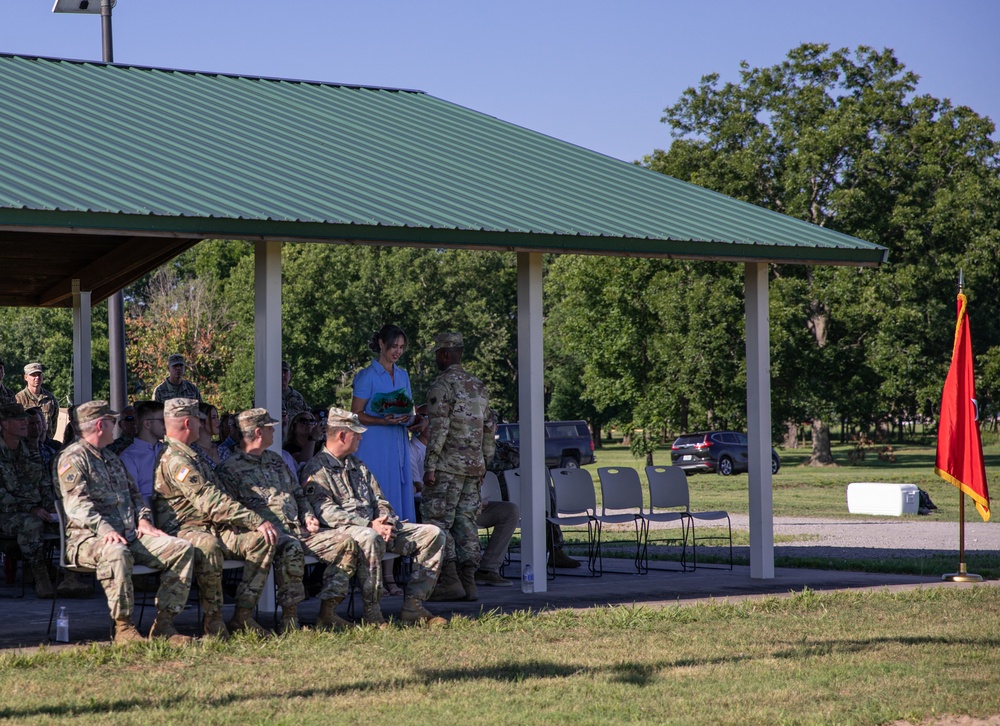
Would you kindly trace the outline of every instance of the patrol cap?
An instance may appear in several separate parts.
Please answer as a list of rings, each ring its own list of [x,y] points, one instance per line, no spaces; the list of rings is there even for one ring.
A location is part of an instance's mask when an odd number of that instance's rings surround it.
[[[80,425],[102,418],[112,418],[117,416],[119,412],[112,410],[108,401],[104,400],[92,400],[79,405],[75,409],[75,421]]]
[[[196,399],[188,398],[175,398],[167,400],[164,404],[164,413],[165,417],[178,418],[182,418],[190,416],[201,418],[199,407],[199,403]]]
[[[25,365],[23,371],[24,369],[24,374],[29,375],[35,373],[42,373],[44,369],[42,364],[39,362],[33,362]]]
[[[6,404],[0,405],[0,420],[26,419],[31,417],[34,414],[26,412],[22,404],[18,403],[8,403]]]
[[[432,352],[436,352],[442,349],[464,349],[464,343],[461,333],[455,332],[443,332],[434,336],[435,343]]]
[[[357,433],[363,433],[367,431],[367,427],[361,424],[356,414],[341,408],[333,406],[329,408],[326,425],[329,427],[340,427],[347,428]]]
[[[173,366],[179,364],[185,365],[185,360],[183,355],[178,353],[170,355],[168,359],[168,366]]]
[[[241,432],[251,433],[257,428],[261,428],[269,426],[275,426],[281,422],[271,417],[266,408],[254,408],[241,412],[237,417],[237,421]]]
[[[282,361],[281,366],[281,370],[284,371],[290,371],[291,369],[290,365],[288,361]]]

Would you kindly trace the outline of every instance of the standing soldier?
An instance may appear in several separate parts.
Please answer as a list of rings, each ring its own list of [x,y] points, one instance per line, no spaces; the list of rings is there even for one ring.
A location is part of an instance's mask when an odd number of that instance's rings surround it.
[[[292,377],[289,361],[282,361],[281,367],[282,371],[281,375],[282,391],[282,406],[290,421],[298,412],[310,410],[307,404],[301,393],[290,387],[290,381]]]
[[[52,392],[43,388],[44,372],[43,365],[37,361],[24,366],[24,378],[27,386],[16,394],[15,400],[25,408],[40,407],[45,417],[48,439],[54,439],[58,423],[59,407],[57,400]]]
[[[152,524],[151,512],[117,456],[105,450],[113,439],[116,414],[104,400],[86,402],[75,408],[79,437],[60,454],[56,464],[56,474],[67,517],[66,557],[78,566],[96,568],[97,577],[105,591],[112,617],[115,621],[115,644],[143,640],[131,620],[134,606],[131,565],[135,562],[163,570],[156,598],[158,613],[149,635],[150,639],[162,637],[175,644],[190,642],[191,638],[177,633],[172,621],[186,604],[192,580],[193,550],[187,542],[167,535]]]
[[[442,372],[433,382],[428,392],[428,408],[430,435],[426,450],[422,497],[422,518],[425,523],[438,525],[447,535],[445,561],[440,580],[430,600],[478,600],[475,576],[481,557],[476,519],[481,505],[480,485],[486,470],[486,462],[492,459],[495,447],[494,434],[495,423],[490,409],[484,384],[461,367],[464,343],[460,333],[448,332],[436,335],[434,350],[437,368]]]
[[[172,398],[164,406],[166,437],[154,478],[155,500],[157,520],[166,531],[190,542],[194,547],[195,570],[204,616],[203,633],[227,639],[231,630],[251,630],[264,635],[264,630],[251,616],[267,579],[279,534],[274,525],[235,500],[219,486],[209,465],[190,448],[200,435],[201,419],[197,400],[188,398]],[[222,618],[222,568],[225,557],[244,560],[243,577],[236,594],[236,610],[227,627]]]
[[[280,532],[274,569],[278,590],[278,601],[282,608],[282,629],[298,629],[297,604],[306,598],[303,582],[306,554],[314,556],[326,564],[320,596],[321,605],[317,625],[322,628],[340,628],[350,625],[336,614],[336,608],[349,592],[350,578],[354,576],[360,551],[352,538],[344,532],[323,529],[300,485],[280,456],[269,449],[274,440],[274,425],[278,423],[263,407],[245,411],[237,417],[242,437],[239,447],[217,470],[220,482],[233,497],[276,526]]]
[[[192,398],[201,401],[201,396],[197,387],[188,380],[183,378],[186,368],[185,358],[180,354],[175,353],[168,357],[168,377],[154,389],[153,399],[162,403],[174,398]]]

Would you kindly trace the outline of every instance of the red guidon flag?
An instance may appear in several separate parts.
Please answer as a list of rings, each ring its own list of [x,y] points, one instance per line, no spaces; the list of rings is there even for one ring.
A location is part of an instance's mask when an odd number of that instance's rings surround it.
[[[935,471],[940,477],[956,486],[973,500],[984,521],[989,521],[990,505],[978,418],[978,406],[976,398],[973,370],[973,357],[969,324],[966,310],[967,300],[964,294],[958,293],[958,316],[951,365],[945,382],[942,399]]]

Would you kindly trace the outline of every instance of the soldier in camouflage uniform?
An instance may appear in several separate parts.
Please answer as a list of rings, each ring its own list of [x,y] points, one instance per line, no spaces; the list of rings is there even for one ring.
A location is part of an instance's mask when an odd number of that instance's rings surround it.
[[[154,477],[154,498],[157,520],[164,530],[190,542],[194,547],[195,570],[204,617],[203,633],[226,639],[232,630],[250,630],[263,634],[265,630],[250,616],[268,576],[279,534],[274,525],[235,500],[220,487],[211,468],[190,446],[200,435],[201,420],[197,399],[175,398],[167,401],[164,407],[166,437]],[[244,560],[243,577],[236,594],[236,611],[227,626],[222,619],[222,567],[225,558]]]
[[[34,577],[36,594],[41,598],[52,598],[54,593],[44,556],[44,535],[46,531],[55,531],[51,516],[55,509],[53,488],[41,460],[30,452],[26,444],[28,414],[19,403],[7,403],[0,406],[0,502],[0,534],[16,537],[26,568],[31,571]]]
[[[495,446],[494,434],[495,426],[484,384],[461,367],[464,345],[460,333],[442,333],[435,336],[436,365],[442,373],[434,380],[428,392],[428,408],[430,436],[426,451],[422,506],[422,520],[438,526],[448,534],[444,569],[432,600],[474,600],[478,598],[475,576],[481,557],[476,519],[481,506],[480,485],[486,469],[485,463],[493,458]]]
[[[119,415],[118,420],[119,436],[107,448],[118,456],[133,443],[138,432],[138,428],[135,408],[130,405],[124,407]]]
[[[0,405],[15,402],[15,392],[8,387],[2,382],[5,375],[5,366],[2,360],[0,362]]]
[[[336,614],[336,607],[349,593],[350,579],[355,573],[360,552],[352,537],[341,531],[323,529],[299,483],[279,454],[269,450],[274,440],[274,425],[278,423],[263,407],[241,412],[238,418],[242,439],[234,454],[217,468],[219,481],[233,497],[276,526],[281,531],[274,564],[278,601],[282,608],[282,630],[298,629],[297,604],[306,598],[303,580],[306,555],[312,555],[326,564],[320,596],[321,604],[317,625],[322,628],[340,628],[350,625]]]
[[[68,561],[82,567],[96,568],[96,576],[106,593],[111,614],[116,624],[115,643],[124,643],[142,640],[131,619],[134,605],[132,566],[135,562],[163,570],[156,598],[158,613],[150,632],[150,638],[163,637],[176,644],[188,643],[192,638],[178,634],[172,620],[185,606],[192,581],[194,552],[189,544],[158,529],[152,523],[151,512],[117,456],[105,450],[114,438],[114,413],[106,401],[90,401],[77,407],[76,414],[80,437],[59,454],[56,464],[56,477],[66,513],[66,556]]]
[[[310,410],[302,394],[290,387],[291,373],[290,364],[286,361],[282,361],[281,367],[282,369],[281,379],[282,383],[282,403],[283,411],[287,414],[289,421],[300,412]]]
[[[201,396],[197,386],[182,377],[186,368],[185,358],[181,355],[176,353],[169,356],[168,361],[169,376],[154,389],[153,399],[162,403],[174,398],[190,398],[201,402]]]
[[[364,602],[364,620],[382,626],[385,622],[380,607],[383,557],[387,551],[414,558],[414,565],[407,588],[401,616],[403,622],[439,625],[445,622],[443,618],[435,617],[422,606],[432,590],[440,572],[445,541],[445,534],[437,526],[400,522],[378,483],[363,462],[354,455],[367,428],[359,423],[357,415],[341,408],[330,407],[327,419],[327,438],[324,448],[306,464],[301,474],[303,489],[323,525],[348,534],[358,542],[363,560],[357,572]]]
[[[45,417],[48,438],[54,438],[57,428],[60,407],[53,393],[41,387],[44,380],[44,369],[41,363],[33,362],[24,366],[24,378],[27,386],[16,394],[15,401],[25,408],[40,407]]]

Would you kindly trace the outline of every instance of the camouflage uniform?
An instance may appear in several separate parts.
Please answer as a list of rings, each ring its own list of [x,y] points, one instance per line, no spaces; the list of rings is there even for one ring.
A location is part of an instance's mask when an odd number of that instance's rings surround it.
[[[16,395],[14,391],[1,382],[0,383],[0,405],[16,402]]]
[[[425,472],[435,472],[435,482],[429,485],[425,479],[422,494],[422,517],[424,521],[438,526],[448,534],[445,561],[457,560],[458,565],[478,565],[481,556],[476,519],[481,506],[480,485],[486,469],[485,462],[493,458],[495,448],[493,415],[489,408],[485,385],[456,363],[450,366],[434,380],[428,392],[428,412],[430,431],[425,460]]]
[[[123,436],[118,437],[110,444],[105,448],[118,456],[126,449],[134,443],[134,437]]]
[[[150,510],[117,456],[97,448],[80,438],[61,452],[56,461],[56,477],[66,512],[67,560],[79,566],[96,568],[96,575],[106,593],[112,617],[117,620],[130,618],[134,607],[131,573],[133,561],[163,570],[156,598],[157,609],[175,614],[181,612],[187,600],[192,580],[194,554],[190,544],[175,537],[146,535],[139,536],[137,529],[140,519],[152,520]],[[127,540],[126,544],[105,542],[105,536],[115,531]]]
[[[51,392],[43,388],[39,391],[38,395],[33,394],[25,387],[15,395],[15,400],[26,409],[37,407],[41,408],[46,420],[47,437],[53,439],[56,433],[60,408],[56,398]]]
[[[276,526],[281,533],[277,547],[274,568],[278,590],[277,597],[282,609],[305,600],[303,581],[306,554],[311,555],[326,563],[320,600],[342,600],[349,592],[350,578],[354,576],[360,551],[354,541],[346,532],[327,529],[311,534],[305,527],[306,516],[316,516],[300,485],[291,473],[280,455],[267,449],[258,457],[237,448],[231,457],[218,467],[217,472],[220,483],[231,496]]]
[[[377,605],[381,597],[382,559],[387,551],[414,558],[415,562],[407,588],[408,597],[418,601],[426,600],[433,589],[441,569],[446,538],[438,527],[425,524],[418,525],[399,521],[390,503],[386,500],[378,483],[363,462],[352,454],[342,462],[324,448],[306,464],[301,476],[305,493],[322,524],[348,534],[356,540],[368,567],[358,567],[357,574],[365,605]],[[380,516],[388,516],[387,522],[394,527],[394,534],[388,544],[369,524]]]
[[[267,543],[263,534],[254,530],[263,523],[262,517],[237,502],[216,484],[212,470],[189,446],[167,436],[154,476],[154,502],[158,527],[190,542],[195,548],[195,570],[202,606],[207,618],[222,611],[222,570],[224,558],[244,559],[243,577],[236,594],[237,607],[253,609],[265,584],[274,555],[275,547]]]
[[[40,457],[30,451],[25,441],[19,441],[17,448],[12,450],[0,437],[0,534],[15,537],[26,562],[36,562],[43,559],[43,536],[46,531],[56,533],[56,527],[33,514],[32,509],[42,508],[47,512],[55,512],[54,493],[51,480]]]
[[[180,384],[175,385],[166,379],[154,389],[153,399],[162,403],[175,398],[186,398],[195,399],[200,402],[202,400],[198,388],[192,383],[186,379],[182,379]]]
[[[310,410],[303,396],[297,390],[288,387],[282,390],[282,406],[283,410],[287,415],[289,420],[299,412]]]

